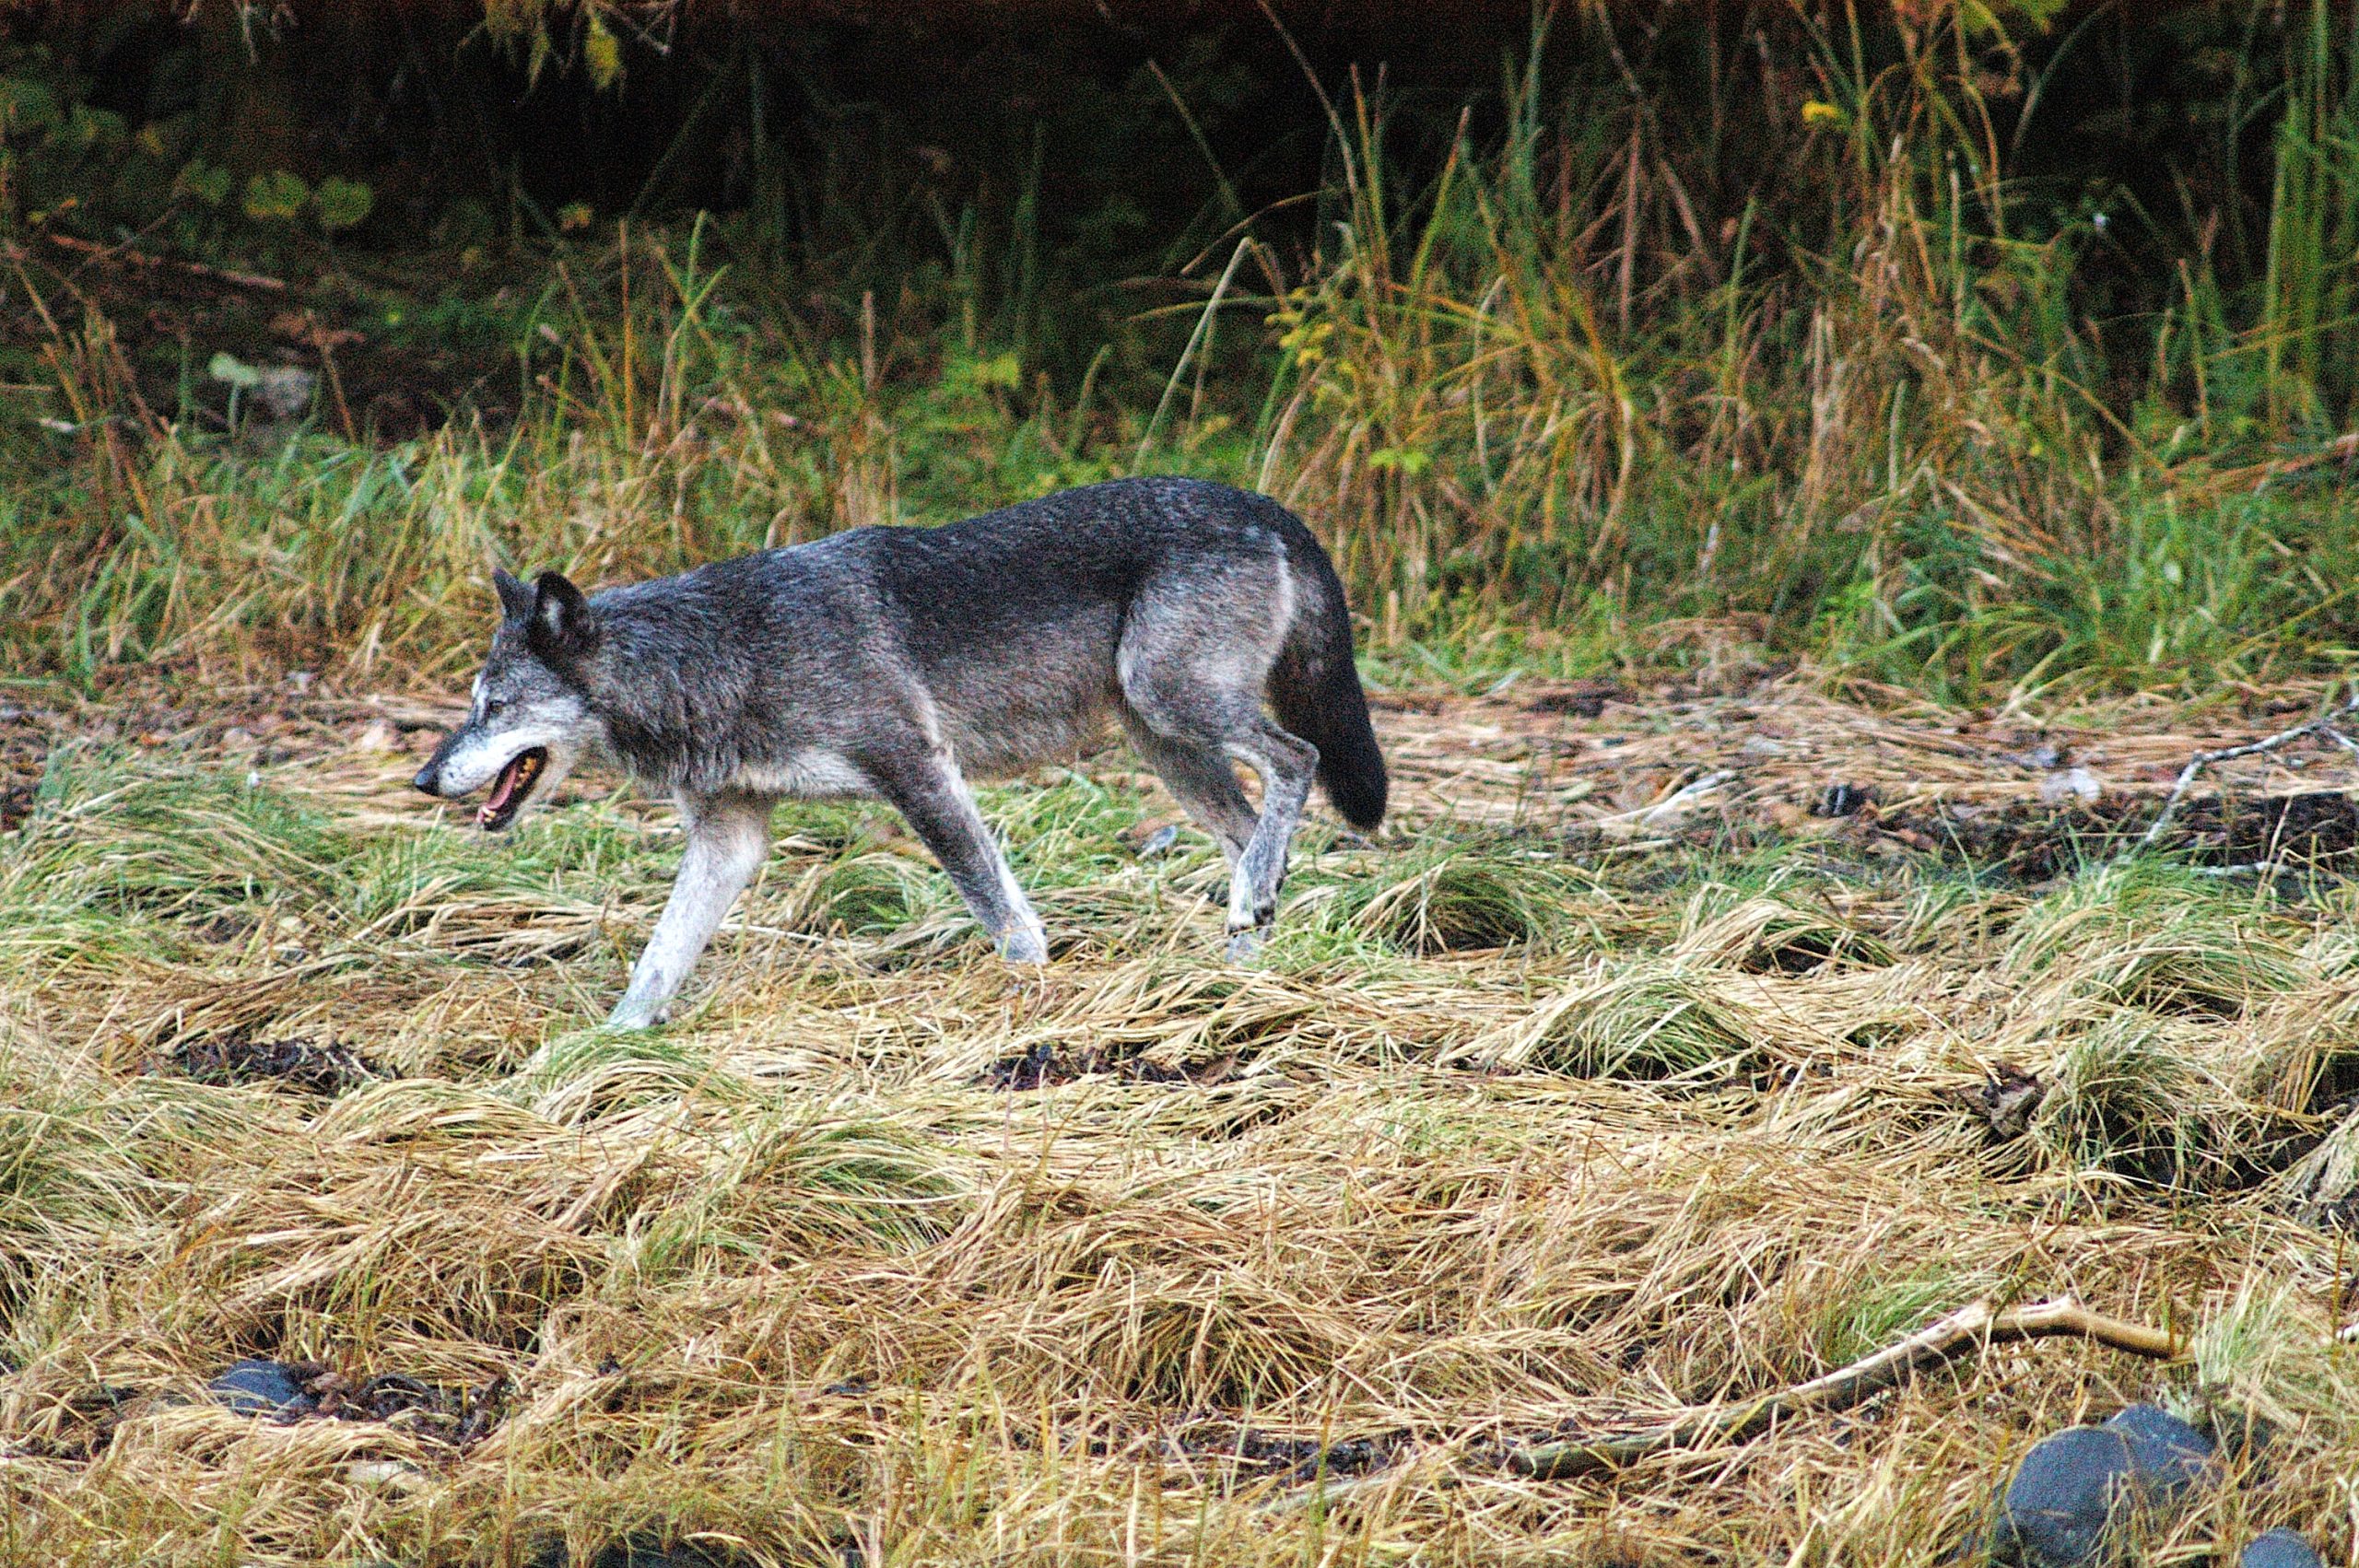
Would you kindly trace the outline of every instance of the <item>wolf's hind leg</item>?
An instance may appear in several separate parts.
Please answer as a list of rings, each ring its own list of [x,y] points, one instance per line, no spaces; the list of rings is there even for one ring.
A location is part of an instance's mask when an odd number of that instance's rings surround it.
[[[1124,694],[1133,717],[1165,743],[1206,756],[1225,773],[1231,760],[1252,769],[1262,783],[1262,808],[1233,865],[1227,919],[1231,958],[1249,958],[1272,925],[1286,870],[1289,846],[1318,766],[1317,748],[1270,721],[1261,711],[1257,695],[1210,682],[1180,661],[1156,661],[1144,653],[1124,672]]]
[[[1224,743],[1223,752],[1254,771],[1263,780],[1262,814],[1232,880],[1227,923],[1232,959],[1249,958],[1274,922],[1277,901],[1286,874],[1290,845],[1317,769],[1317,748],[1257,714],[1250,728]]]
[[[1001,849],[955,766],[935,753],[871,762],[868,770],[881,790],[942,864],[966,904],[1010,963],[1032,965],[1047,962],[1044,927],[1016,882]]]
[[[1215,747],[1173,739],[1158,733],[1134,714],[1125,713],[1124,725],[1133,744],[1191,817],[1216,841],[1234,874],[1257,825],[1257,816],[1239,785],[1229,760]]]
[[[766,797],[733,795],[681,799],[687,842],[679,872],[654,932],[632,971],[628,990],[606,1021],[612,1028],[642,1028],[660,1021],[733,904],[759,868],[768,851],[769,819],[774,802]]]

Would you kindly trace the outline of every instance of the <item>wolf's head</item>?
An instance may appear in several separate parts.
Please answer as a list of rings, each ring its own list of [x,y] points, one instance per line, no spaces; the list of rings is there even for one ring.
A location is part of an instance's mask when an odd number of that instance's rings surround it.
[[[496,832],[511,825],[528,802],[552,790],[603,732],[580,683],[581,670],[598,647],[597,614],[576,587],[557,572],[544,572],[530,586],[500,570],[493,575],[503,614],[487,661],[473,685],[473,702],[465,721],[443,741],[412,781],[417,789],[437,797],[459,800],[489,784],[492,790],[475,816],[480,826]]]

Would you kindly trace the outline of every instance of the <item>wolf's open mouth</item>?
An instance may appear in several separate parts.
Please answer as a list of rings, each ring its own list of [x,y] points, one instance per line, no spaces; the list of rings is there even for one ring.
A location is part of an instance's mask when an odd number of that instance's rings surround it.
[[[496,831],[504,828],[513,821],[546,765],[549,756],[546,748],[534,747],[525,750],[502,767],[494,781],[491,793],[479,809],[476,819],[481,828]]]

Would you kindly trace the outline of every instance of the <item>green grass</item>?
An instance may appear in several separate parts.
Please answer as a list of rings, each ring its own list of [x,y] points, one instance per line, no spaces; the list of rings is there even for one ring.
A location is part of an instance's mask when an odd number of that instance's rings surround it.
[[[234,766],[216,765],[194,771],[142,764],[130,755],[67,746],[50,755],[18,865],[26,887],[65,901],[91,903],[114,909],[189,917],[283,893],[334,901],[340,888],[310,881],[312,867],[342,862],[348,848],[334,823],[273,790],[248,784]],[[102,820],[110,830],[102,836],[90,830]]]
[[[1973,1286],[1944,1272],[1937,1263],[1923,1261],[1913,1266],[1897,1262],[1870,1271],[1867,1278],[1828,1289],[1819,1295],[1809,1339],[1821,1364],[1827,1370],[1844,1366],[1883,1349],[1975,1296]]]

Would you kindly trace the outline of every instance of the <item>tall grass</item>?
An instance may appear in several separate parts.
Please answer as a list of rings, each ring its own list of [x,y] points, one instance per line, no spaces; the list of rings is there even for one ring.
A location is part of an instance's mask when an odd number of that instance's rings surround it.
[[[1520,626],[1487,662],[1546,661],[1662,618],[1734,615],[1774,643],[1955,697],[2002,694],[2060,679],[2181,687],[2333,667],[2358,623],[2347,590],[2359,519],[2322,442],[2359,394],[2352,253],[2359,234],[2359,47],[2321,3],[2282,29],[2257,15],[2222,115],[2229,165],[2271,124],[2266,211],[2189,211],[2184,223],[2070,200],[2010,166],[2075,34],[2026,53],[2037,19],[1941,6],[1909,18],[1801,6],[1735,27],[1638,27],[1602,6],[1543,15],[1491,100],[1433,146],[1377,77],[1320,82],[1332,173],[1307,242],[1269,215],[1247,218],[1180,280],[1201,290],[1156,378],[1058,386],[1036,363],[1042,318],[1037,176],[1006,224],[943,207],[947,263],[834,334],[799,323],[779,246],[779,216],[617,228],[597,245],[560,247],[520,329],[522,412],[505,427],[458,416],[431,437],[387,449],[319,433],[209,435],[144,401],[110,323],[20,267],[11,294],[45,322],[48,427],[13,430],[0,572],[8,658],[85,673],[127,659],[255,657],[375,669],[439,667],[475,622],[487,563],[557,565],[603,581],[873,521],[930,521],[1121,472],[1185,470],[1266,488],[1297,505],[1332,544],[1381,651]],[[2142,259],[2195,232],[2160,311],[2101,320],[2090,306],[2134,225]]]
[[[1461,133],[1434,185],[1413,195],[1391,187],[1380,110],[1359,93],[1336,111],[1344,182],[1332,248],[1274,303],[1281,362],[1256,476],[1320,516],[1354,521],[1337,532],[1351,575],[1381,602],[1388,634],[1515,605],[1559,617],[1604,594],[1622,614],[1765,611],[1823,653],[1954,691],[1981,691],[2080,667],[2130,682],[2249,673],[2302,650],[2306,618],[2333,620],[2341,589],[2288,563],[2294,537],[2338,553],[2353,542],[2341,494],[2279,508],[2227,496],[2201,455],[2175,463],[2103,396],[2118,375],[2100,331],[2072,312],[2073,276],[2104,236],[2099,218],[2059,223],[2006,179],[1996,112],[1980,82],[1997,41],[1947,10],[1880,66],[1864,63],[1857,32],[1813,31],[1807,68],[1819,86],[1776,135],[1791,179],[1720,214],[1696,205],[1713,173],[1645,99],[1602,71],[1555,98],[1531,74],[1507,82],[1505,135],[1486,148]],[[2343,327],[2334,241],[2356,213],[2338,150],[2349,46],[2326,35],[2323,11],[2288,86],[2270,264],[2253,326],[2194,343],[2166,317],[2157,342],[2194,362],[2192,422],[2212,428],[2221,367],[2265,351],[2270,386],[2309,385]],[[1622,62],[1608,17],[1583,13],[1590,57]],[[2160,377],[2148,392],[2147,425],[2171,402]],[[2324,391],[2305,395],[2305,414],[2338,404]],[[2290,649],[2260,631],[2273,620],[2292,634]],[[2217,281],[2201,290],[2217,326]]]

